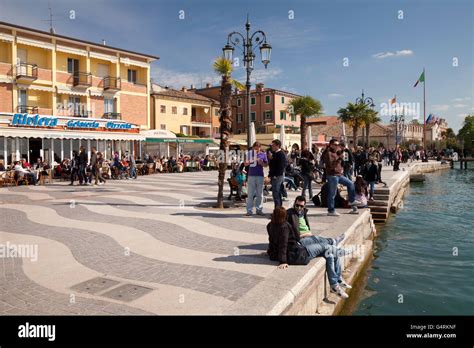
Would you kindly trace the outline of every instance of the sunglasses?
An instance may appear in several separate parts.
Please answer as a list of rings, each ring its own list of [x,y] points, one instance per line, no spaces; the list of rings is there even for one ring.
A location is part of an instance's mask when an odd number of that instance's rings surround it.
[[[296,204],[295,203],[295,207],[300,208],[304,208],[305,206],[306,205]]]

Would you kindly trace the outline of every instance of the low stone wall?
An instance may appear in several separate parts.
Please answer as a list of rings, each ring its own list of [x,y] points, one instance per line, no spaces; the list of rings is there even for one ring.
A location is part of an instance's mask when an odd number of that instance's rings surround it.
[[[311,275],[296,285],[291,291],[291,296],[286,297],[285,301],[274,307],[268,314],[301,315],[336,315],[342,308],[343,302],[338,296],[332,296],[328,299],[329,290],[329,286],[325,272],[325,260],[322,258],[318,258],[312,261],[311,268],[308,272]],[[363,253],[357,253],[357,257],[350,258],[345,256],[344,260],[344,277],[351,285],[356,282],[367,266],[372,256],[373,244],[373,240],[376,236],[376,229],[369,211],[365,210],[353,224],[346,230],[346,238],[342,244],[344,247],[355,246],[362,249]],[[407,170],[399,172],[401,173],[390,186],[389,207],[396,201],[401,201],[410,181],[410,174],[428,173],[444,169],[450,169],[450,163],[442,164],[438,162],[413,163]]]

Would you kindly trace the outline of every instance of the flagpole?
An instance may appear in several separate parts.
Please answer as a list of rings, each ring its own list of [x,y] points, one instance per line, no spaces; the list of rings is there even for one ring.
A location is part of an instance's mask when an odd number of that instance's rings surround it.
[[[424,151],[426,154],[426,103],[425,86],[426,82],[425,67],[423,70],[423,98],[424,116],[423,135],[423,145]]]

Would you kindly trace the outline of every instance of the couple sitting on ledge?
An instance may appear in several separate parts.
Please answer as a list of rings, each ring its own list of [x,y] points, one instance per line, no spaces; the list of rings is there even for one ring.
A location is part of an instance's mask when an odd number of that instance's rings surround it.
[[[312,235],[307,216],[306,200],[304,196],[297,196],[293,207],[287,210],[280,206],[275,208],[272,214],[271,221],[267,226],[267,230],[269,237],[269,246],[267,252],[271,260],[280,262],[279,269],[286,269],[290,265],[307,265],[314,257],[323,256],[326,260],[326,269],[330,286],[332,292],[343,298],[349,297],[343,288],[349,289],[352,287],[344,281],[341,275],[342,270],[339,257],[350,253],[349,250],[337,247],[345,237],[344,233],[336,238],[326,238]]]

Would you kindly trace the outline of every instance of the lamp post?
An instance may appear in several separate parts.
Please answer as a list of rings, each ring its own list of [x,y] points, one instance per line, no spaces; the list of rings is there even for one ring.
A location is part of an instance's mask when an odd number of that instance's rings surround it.
[[[260,30],[254,32],[250,35],[250,22],[247,14],[247,21],[245,25],[246,32],[246,36],[236,31],[232,32],[228,35],[227,42],[223,49],[223,54],[226,59],[233,62],[233,55],[234,47],[238,47],[242,51],[244,60],[244,65],[246,69],[246,88],[247,110],[247,141],[248,147],[253,146],[250,143],[251,111],[250,88],[251,90],[250,76],[254,66],[255,55],[254,51],[259,45],[261,56],[261,60],[266,69],[270,59],[272,47],[267,42],[266,36],[264,32]]]
[[[399,138],[398,140],[399,134],[399,129],[401,128],[401,135],[403,138],[403,133],[405,118],[403,110],[401,115],[398,115],[397,110],[396,108],[395,113],[395,114],[391,116],[391,118],[390,122],[394,124],[395,126],[395,138],[396,136],[395,143],[397,145],[399,145]],[[401,123],[401,127],[400,126]]]
[[[356,98],[356,99],[355,103],[365,105],[373,109],[375,106],[375,104],[373,98],[369,97],[365,97],[364,92],[364,90],[362,90],[362,92],[361,97]],[[365,127],[364,130],[364,134],[365,138],[367,136],[365,133]],[[367,139],[367,143],[369,140],[370,139]],[[368,142],[367,145],[368,146],[369,146]],[[353,145],[356,146],[356,144]]]

